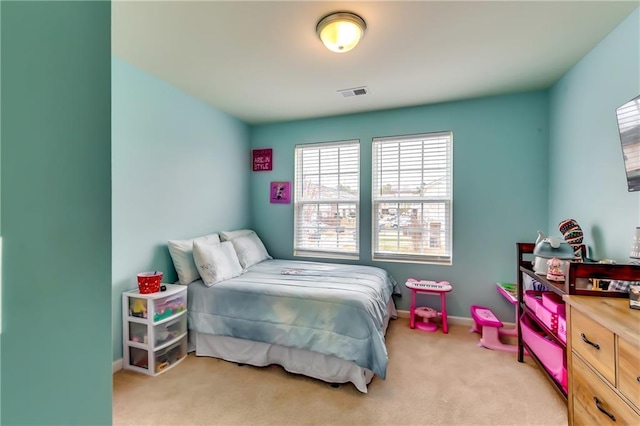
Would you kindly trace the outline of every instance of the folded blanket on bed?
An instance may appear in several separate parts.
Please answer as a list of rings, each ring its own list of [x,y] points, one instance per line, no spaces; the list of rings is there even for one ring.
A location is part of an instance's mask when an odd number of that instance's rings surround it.
[[[252,267],[241,276],[218,283],[208,289],[199,280],[189,285],[189,328],[202,333],[222,335],[309,350],[355,362],[359,366],[369,369],[379,376],[385,378],[388,358],[382,329],[388,301],[393,293],[399,294],[399,286],[384,269],[366,266],[282,260],[267,260]]]

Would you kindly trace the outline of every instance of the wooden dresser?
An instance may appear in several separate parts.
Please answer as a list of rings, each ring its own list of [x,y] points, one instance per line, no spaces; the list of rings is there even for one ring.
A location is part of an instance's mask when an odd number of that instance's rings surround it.
[[[569,384],[568,401],[568,413],[569,425],[640,425],[640,310],[630,310],[628,299],[601,297],[567,295],[563,297],[567,305],[567,354]]]
[[[557,296],[590,296],[598,299],[621,298],[621,305],[628,302],[628,293],[617,291],[610,291],[594,287],[594,280],[604,281],[617,280],[640,281],[640,265],[626,264],[603,264],[588,262],[570,262],[566,281],[551,281],[533,271],[532,264],[535,243],[516,243],[517,255],[517,312],[518,324],[524,324],[518,328],[518,343],[517,358],[519,362],[524,362],[525,352],[537,364],[561,397],[568,404],[568,391],[566,383],[570,381],[568,369],[571,358],[571,352],[567,345],[568,332],[565,321],[555,327],[539,316],[538,311],[527,304],[525,287],[531,287],[524,282],[530,278]],[[559,367],[556,354],[562,352],[561,358],[563,366]],[[616,317],[607,323],[617,323],[622,320]],[[586,259],[586,247],[582,246],[582,256]],[[625,333],[629,342],[634,340],[629,336],[634,333]],[[630,309],[627,307],[623,314],[629,314]],[[600,317],[599,312],[591,316]],[[528,329],[526,336],[522,333]],[[638,326],[635,329],[637,337]],[[546,310],[542,309],[543,315]]]

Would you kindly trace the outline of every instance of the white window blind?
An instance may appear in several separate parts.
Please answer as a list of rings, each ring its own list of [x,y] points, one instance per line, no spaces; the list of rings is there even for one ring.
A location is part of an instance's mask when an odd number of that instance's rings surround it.
[[[295,146],[295,174],[294,197],[295,210],[294,229],[294,255],[312,257],[349,258],[358,258],[359,252],[359,140],[299,145]]]
[[[373,139],[372,152],[373,163],[372,168],[372,248],[374,260],[416,262],[443,264],[452,264],[452,132],[425,134]]]
[[[630,191],[640,189],[640,97],[637,97],[617,109],[617,118],[623,153],[623,158],[627,177],[628,185]]]

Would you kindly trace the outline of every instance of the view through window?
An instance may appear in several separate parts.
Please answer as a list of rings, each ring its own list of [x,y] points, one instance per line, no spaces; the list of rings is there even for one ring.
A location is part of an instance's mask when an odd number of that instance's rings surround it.
[[[295,185],[294,255],[303,256],[345,258],[359,258],[359,230],[358,226],[359,214],[359,140],[348,141],[299,145],[295,149]]]
[[[372,212],[373,216],[372,247],[374,260],[398,261],[452,264],[452,142],[453,136],[451,132],[442,132],[407,136],[373,139],[372,154],[373,159],[372,172]]]

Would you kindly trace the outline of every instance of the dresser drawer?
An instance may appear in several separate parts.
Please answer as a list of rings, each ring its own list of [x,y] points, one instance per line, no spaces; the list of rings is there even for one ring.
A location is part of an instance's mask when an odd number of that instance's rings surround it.
[[[640,425],[640,416],[628,405],[608,386],[573,352],[572,357],[572,379],[573,417],[574,425]]]
[[[615,341],[613,332],[607,329],[575,309],[571,309],[571,338],[573,350],[579,354],[613,386],[615,386]]]
[[[640,347],[634,345],[618,337],[618,388],[622,394],[626,396],[639,410],[640,408]]]

